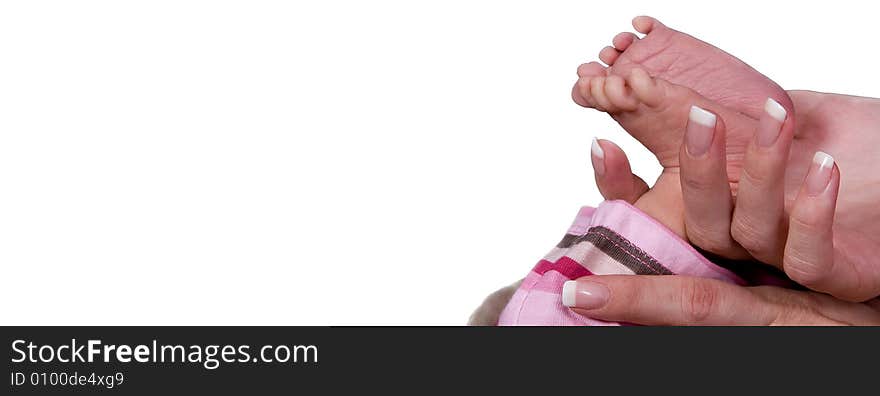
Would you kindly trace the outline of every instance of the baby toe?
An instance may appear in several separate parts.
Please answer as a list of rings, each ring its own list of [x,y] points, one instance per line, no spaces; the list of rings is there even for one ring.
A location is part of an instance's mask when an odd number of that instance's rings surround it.
[[[613,65],[615,61],[616,61],[620,54],[618,50],[611,46],[607,46],[600,51],[599,55],[599,59],[603,62],[608,65]]]

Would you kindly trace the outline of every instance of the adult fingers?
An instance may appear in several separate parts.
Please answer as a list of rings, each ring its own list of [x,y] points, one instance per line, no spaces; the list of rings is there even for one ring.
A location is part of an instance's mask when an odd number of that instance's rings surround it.
[[[678,276],[656,276],[607,275],[603,276],[589,276],[565,283],[563,290],[563,303],[582,315],[601,320],[634,323],[649,325],[814,325],[875,324],[880,323],[880,314],[866,305],[837,301],[829,297],[813,293],[768,286],[746,288],[712,279]]]
[[[694,105],[690,112],[685,134],[685,141],[680,150],[679,157],[681,169],[680,177],[684,205],[685,225],[687,237],[694,244],[707,251],[729,258],[747,258],[749,254],[733,240],[730,234],[731,219],[733,204],[726,169],[725,125],[715,114]]]
[[[753,139],[747,148],[740,179],[730,232],[733,239],[759,261],[781,267],[787,229],[787,221],[784,211],[784,184],[785,170],[794,130],[794,119],[787,115],[786,109],[773,99],[768,98]]]
[[[622,199],[632,204],[649,189],[646,183],[640,178],[632,173],[629,162],[624,152],[613,142],[594,138],[591,147],[591,157],[596,183],[603,197],[607,200]]]
[[[653,325],[769,325],[777,314],[747,289],[715,280],[680,276],[656,276],[610,275],[606,276],[592,276],[581,278],[574,282],[566,282],[563,292],[563,303],[578,313],[595,319]]]
[[[880,292],[869,279],[863,279],[863,274],[847,262],[836,258],[834,253],[833,234],[834,215],[840,182],[840,174],[833,158],[829,155],[820,151],[814,155],[810,168],[791,210],[788,236],[784,250],[783,267],[787,275],[795,281],[814,290],[828,293],[842,299],[853,301],[861,301],[874,297]]]

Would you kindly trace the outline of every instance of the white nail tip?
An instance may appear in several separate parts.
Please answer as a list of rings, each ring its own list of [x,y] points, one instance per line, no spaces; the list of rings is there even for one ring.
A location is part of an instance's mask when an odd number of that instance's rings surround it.
[[[591,148],[591,154],[599,159],[603,159],[604,157],[604,152],[602,148],[599,144],[597,138],[594,137],[592,141]]]
[[[576,281],[571,280],[564,282],[563,286],[562,295],[562,302],[564,306],[569,307],[574,307],[575,305]]]
[[[768,98],[765,104],[764,108],[765,112],[775,119],[781,122],[784,122],[787,112],[784,107],[777,102],[773,98]]]
[[[813,158],[813,162],[818,165],[819,169],[830,168],[834,166],[834,160],[832,156],[828,154],[821,151],[817,151]]]
[[[704,126],[709,127],[714,127],[716,123],[716,117],[714,114],[696,106],[692,106],[689,115],[690,120]]]

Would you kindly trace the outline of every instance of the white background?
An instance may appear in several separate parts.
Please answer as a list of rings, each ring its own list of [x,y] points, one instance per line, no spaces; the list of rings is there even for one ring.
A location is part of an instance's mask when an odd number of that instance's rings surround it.
[[[880,97],[875,13],[868,2],[727,2],[585,1],[560,2],[366,1],[89,1],[3,2],[0,11],[0,324],[462,324],[486,294],[523,276],[561,237],[579,207],[600,202],[589,166],[589,141],[594,136],[613,139],[631,154],[636,172],[651,181],[660,171],[650,156],[605,115],[577,107],[568,97],[578,63],[588,61],[637,15],[648,14],[737,55],[784,86]]]

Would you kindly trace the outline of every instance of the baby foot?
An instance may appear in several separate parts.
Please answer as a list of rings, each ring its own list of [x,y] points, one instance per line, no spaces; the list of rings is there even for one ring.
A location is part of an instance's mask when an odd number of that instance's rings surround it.
[[[652,77],[644,70],[637,68],[631,69],[626,78],[613,74],[605,74],[600,64],[593,63],[583,67],[590,67],[574,86],[575,95],[582,105],[608,113],[630,134],[652,151],[665,169],[678,167],[679,150],[683,141],[684,133],[693,105],[719,116],[719,121],[726,126],[728,171],[732,181],[738,180],[739,170],[746,147],[754,132],[755,121],[740,113],[717,103],[684,86],[673,84],[663,79]]]
[[[632,24],[637,31],[646,35],[642,39],[629,32],[620,33],[612,39],[613,45],[600,50],[599,58],[609,66],[607,73],[626,76],[635,68],[644,69],[652,76],[661,78],[672,83],[690,88],[705,97],[733,110],[743,113],[754,119],[759,119],[767,98],[772,98],[782,105],[788,112],[793,114],[792,101],[784,90],[771,80],[742,61],[718,48],[684,33],[671,29],[652,17],[641,16],[633,19]],[[577,71],[589,73],[601,64],[583,65]]]

